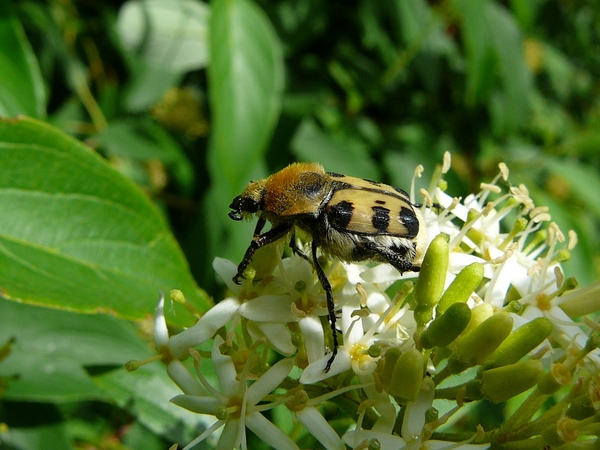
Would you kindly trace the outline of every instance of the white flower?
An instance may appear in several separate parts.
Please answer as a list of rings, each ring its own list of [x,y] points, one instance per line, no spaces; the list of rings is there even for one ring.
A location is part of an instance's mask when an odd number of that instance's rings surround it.
[[[454,350],[452,346],[422,350],[420,339],[430,317],[435,315],[435,305],[430,305],[431,315],[419,315],[419,326],[414,319],[415,298],[410,296],[418,273],[399,274],[392,266],[370,262],[325,264],[325,272],[332,286],[341,337],[337,355],[328,372],[323,371],[331,356],[325,353],[330,330],[326,297],[309,261],[294,254],[264,267],[256,261],[257,279],[246,279],[240,286],[231,281],[238,268],[230,261],[216,258],[214,267],[231,294],[205,314],[195,325],[173,337],[168,337],[162,300],[155,311],[155,344],[167,365],[167,371],[184,393],[171,401],[194,412],[213,415],[218,421],[186,447],[190,448],[221,427],[218,449],[245,448],[247,427],[274,448],[294,449],[298,446],[260,412],[285,404],[300,424],[328,450],[342,450],[345,444],[362,449],[377,442],[384,449],[489,449],[489,444],[473,444],[491,435],[480,430],[462,442],[450,442],[433,439],[435,430],[462,407],[461,394],[456,394],[456,406],[440,418],[427,422],[426,413],[432,408],[436,382],[456,373],[452,365],[443,362]],[[482,183],[480,193],[468,195],[464,200],[449,197],[440,187],[451,160],[447,155],[429,191],[421,191],[424,201],[421,211],[430,241],[441,233],[447,235],[450,251],[445,283],[447,288],[462,270],[474,262],[482,264],[485,271],[460,301],[467,301],[472,319],[466,330],[476,328],[483,318],[490,317],[515,299],[522,308],[512,308],[515,328],[543,315],[552,321],[555,330],[548,338],[554,348],[583,347],[588,337],[583,323],[576,323],[566,314],[576,315],[578,293],[562,294],[575,284],[564,280],[560,266],[564,236],[551,221],[547,209],[535,206],[525,186],[508,186],[508,169],[503,165],[491,183]],[[424,360],[416,365],[416,388],[422,387],[414,402],[392,397],[389,376],[397,372],[399,358],[409,349]],[[340,438],[322,411],[324,401],[343,401],[356,406],[358,418],[355,428]],[[214,338],[212,357],[221,389],[212,387],[199,369],[199,355],[192,348]],[[600,309],[596,288],[580,292],[586,298],[586,308]],[[190,354],[195,358],[198,382],[180,361]],[[268,369],[264,368],[271,348],[286,357]],[[597,349],[587,359],[596,365],[585,369],[592,373],[600,363]],[[439,380],[425,375],[447,371]],[[474,381],[479,382],[481,373],[473,370]],[[453,295],[460,290],[460,283],[455,283]],[[258,356],[255,348],[266,342]],[[363,429],[364,417],[370,428]],[[221,353],[222,346],[232,355]],[[293,376],[285,380],[296,365]]]
[[[294,450],[299,447],[282,431],[260,413],[277,405],[264,405],[260,404],[268,394],[277,389],[293,367],[293,359],[283,359],[270,368],[255,381],[250,383],[247,364],[242,373],[238,374],[231,357],[221,353],[220,348],[224,343],[222,337],[216,336],[213,346],[212,359],[221,389],[220,392],[211,386],[198,369],[197,373],[209,395],[192,395],[186,394],[174,397],[171,402],[196,413],[213,415],[219,419],[215,424],[187,445],[185,449],[190,448],[205,439],[218,428],[224,427],[216,448],[226,450],[237,448],[246,449],[246,428],[250,429],[264,442],[276,449],[289,450]]]

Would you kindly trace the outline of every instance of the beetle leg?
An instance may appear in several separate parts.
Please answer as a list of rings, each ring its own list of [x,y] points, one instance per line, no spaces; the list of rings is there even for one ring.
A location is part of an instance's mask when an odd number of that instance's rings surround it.
[[[380,246],[373,242],[366,243],[366,248],[380,256],[402,274],[409,271],[416,272],[420,272],[420,267],[413,264],[406,256],[407,250],[399,248],[395,251],[385,246]],[[404,250],[404,252],[400,251]]]
[[[238,266],[237,273],[233,278],[233,281],[237,284],[241,284],[240,278],[244,278],[243,274],[250,263],[256,251],[257,250],[262,247],[280,239],[290,231],[291,224],[287,223],[284,223],[262,234],[260,232],[265,224],[265,219],[260,218],[255,229],[254,236],[242,260]]]
[[[292,251],[295,255],[299,256],[307,261],[310,261],[309,257],[301,250],[298,248],[296,240],[295,231],[296,230],[292,230],[292,233],[289,245]]]
[[[328,316],[331,328],[333,344],[333,352],[326,365],[324,372],[328,372],[337,354],[339,345],[337,337],[336,322],[335,305],[333,297],[331,285],[325,273],[318,262],[317,255],[317,247],[313,240],[312,247],[312,254],[313,264],[319,280],[326,294],[328,311]]]
[[[395,268],[402,274],[409,271],[416,272],[420,272],[420,266],[416,266],[404,256],[391,250],[387,248],[378,248],[378,253],[384,257],[388,263],[392,265]]]

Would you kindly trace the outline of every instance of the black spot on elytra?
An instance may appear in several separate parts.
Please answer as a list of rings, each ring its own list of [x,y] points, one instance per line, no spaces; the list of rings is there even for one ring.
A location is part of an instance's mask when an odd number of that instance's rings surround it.
[[[353,203],[348,201],[342,201],[338,203],[329,206],[328,213],[331,224],[334,228],[342,230],[346,229],[352,218],[354,209]]]
[[[384,205],[387,203],[383,200],[375,200],[375,203],[379,205]]]
[[[328,175],[334,178],[341,178],[345,177],[345,175],[333,172],[327,172],[327,176]]]
[[[413,210],[408,208],[401,208],[399,215],[399,219],[401,223],[403,223],[407,230],[407,237],[414,237],[418,235],[419,229],[419,222]]]
[[[371,219],[373,227],[380,232],[386,232],[389,226],[390,220],[390,209],[378,206],[372,207],[373,213],[372,219]]]

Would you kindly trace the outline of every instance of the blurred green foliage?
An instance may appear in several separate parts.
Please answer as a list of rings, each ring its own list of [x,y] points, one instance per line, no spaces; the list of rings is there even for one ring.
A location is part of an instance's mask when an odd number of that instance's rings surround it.
[[[254,225],[233,223],[227,216],[229,202],[249,180],[267,175],[296,160],[322,162],[327,170],[384,181],[408,189],[417,163],[430,174],[446,150],[453,153],[453,167],[448,190],[454,196],[464,196],[495,175],[500,161],[510,166],[512,184],[525,184],[538,205],[546,205],[563,231],[576,230],[580,242],[564,269],[584,286],[599,278],[600,164],[600,11],[595,0],[440,0],[321,1],[317,0],[216,0],[208,4],[193,0],[100,1],[6,0],[0,3],[0,116],[11,117],[22,114],[43,120],[96,149],[111,165],[142,188],[162,212],[186,256],[197,283],[218,299],[221,289],[210,266],[215,255],[239,261],[248,242]],[[142,424],[167,439],[183,439],[189,424],[168,427],[142,420]],[[69,436],[100,435],[124,418],[92,430],[82,426]],[[34,393],[9,397],[11,407],[20,400],[47,401]],[[14,434],[8,448],[28,448],[25,437]],[[72,417],[74,408],[62,408],[62,417]],[[0,422],[6,421],[6,401]],[[70,432],[59,427],[57,436]],[[87,401],[103,396],[96,392]],[[81,401],[80,391],[71,397]]]

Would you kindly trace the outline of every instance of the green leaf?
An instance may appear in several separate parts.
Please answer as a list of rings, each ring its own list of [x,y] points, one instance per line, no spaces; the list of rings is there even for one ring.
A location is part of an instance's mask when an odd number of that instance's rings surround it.
[[[600,191],[600,176],[595,168],[572,159],[558,159],[546,157],[545,162],[548,169],[554,174],[568,182],[574,196],[580,203],[584,205],[600,220],[600,205],[598,202],[598,194]]]
[[[231,257],[242,254],[242,247],[247,246],[249,234],[243,233],[244,226],[227,219],[228,206],[249,180],[265,175],[263,157],[267,149],[281,109],[283,85],[283,56],[279,41],[266,15],[254,3],[247,0],[216,0],[211,5],[209,57],[209,97],[212,118],[208,158],[208,163],[213,185],[204,202],[203,225],[208,231],[201,246],[211,258],[216,255]]]
[[[331,136],[322,131],[313,120],[306,119],[298,128],[292,140],[291,145],[294,155],[300,160],[321,162],[326,170],[376,180],[380,179],[380,171],[369,156],[367,146],[358,140],[343,135]]]
[[[55,405],[47,404],[5,402],[2,406],[3,417],[6,417],[7,432],[0,431],[0,441],[3,449],[12,450],[65,450],[74,449],[69,432],[68,424],[64,420],[58,409]]]
[[[457,0],[455,8],[463,16],[463,26],[462,30],[467,59],[466,64],[467,73],[466,98],[466,104],[471,107],[480,103],[488,96],[492,85],[495,66],[494,56],[491,47],[491,37],[489,33],[488,25],[484,19],[484,11],[490,0],[473,1]]]
[[[159,160],[168,167],[172,168],[176,180],[187,190],[191,189],[193,181],[193,169],[189,160],[177,142],[161,127],[154,121],[143,119],[119,120],[111,123],[102,133],[96,136],[101,146],[109,154],[124,158],[129,158],[146,163],[151,160]]]
[[[4,172],[0,182],[0,210],[10,214],[10,220],[0,220],[0,286],[4,296],[27,302],[85,312],[109,311],[124,318],[140,319],[152,313],[160,290],[167,292],[175,288],[181,289],[189,300],[201,311],[211,304],[205,293],[198,289],[189,272],[188,265],[161,215],[139,189],[79,142],[46,124],[30,119],[0,121],[0,166]],[[172,319],[178,324],[189,324],[192,319],[181,307]]]
[[[22,114],[40,118],[45,116],[45,98],[43,80],[34,54],[26,38],[23,30],[15,15],[10,0],[0,1],[0,68],[0,116],[14,116]]]
[[[502,104],[502,117],[492,117],[492,124],[498,133],[514,130],[526,120],[530,109],[530,99],[533,85],[531,73],[525,63],[523,48],[523,37],[521,31],[514,19],[504,7],[496,3],[490,3],[486,9],[485,13],[490,29],[495,52],[499,63],[499,69],[500,83],[502,88],[499,100]]]
[[[238,191],[250,172],[266,151],[280,112],[283,84],[283,56],[277,36],[266,16],[254,3],[247,0],[217,0],[212,3],[210,25],[209,64],[209,96],[212,114],[212,129],[210,147],[210,167],[217,183],[225,189],[233,189],[226,193],[227,199]]]
[[[173,72],[179,73],[204,68],[208,62],[208,53],[207,49],[209,9],[205,2],[190,0],[179,0],[175,2],[168,0],[146,0],[142,2],[130,0],[121,6],[116,26],[125,47],[132,52],[139,52],[143,58],[151,67],[166,68]]]
[[[145,358],[150,355],[148,347],[140,339],[133,326],[123,321],[107,315],[85,315],[33,306],[0,299],[0,316],[3,322],[0,332],[0,342],[4,343],[10,338],[15,338],[10,354],[0,365],[0,376],[9,377],[5,398],[9,400],[19,400],[43,402],[58,402],[88,399],[108,399],[107,394],[96,386],[86,371],[84,367],[113,365],[122,367],[128,360]]]
[[[464,17],[463,32],[467,54],[467,75],[466,104],[472,106],[486,102],[492,116],[492,122],[495,132],[499,134],[511,131],[523,123],[529,113],[532,84],[531,74],[525,63],[521,31],[514,19],[504,7],[492,1],[480,1],[456,0],[455,11]]]
[[[123,369],[106,372],[94,378],[95,383],[111,396],[114,401],[121,407],[128,410],[130,414],[135,415],[141,423],[153,432],[173,441],[184,444],[189,442],[198,435],[215,420],[209,416],[198,415],[177,406],[168,401],[173,397],[182,393],[168,376],[164,365],[157,363],[152,363],[130,373]]]

